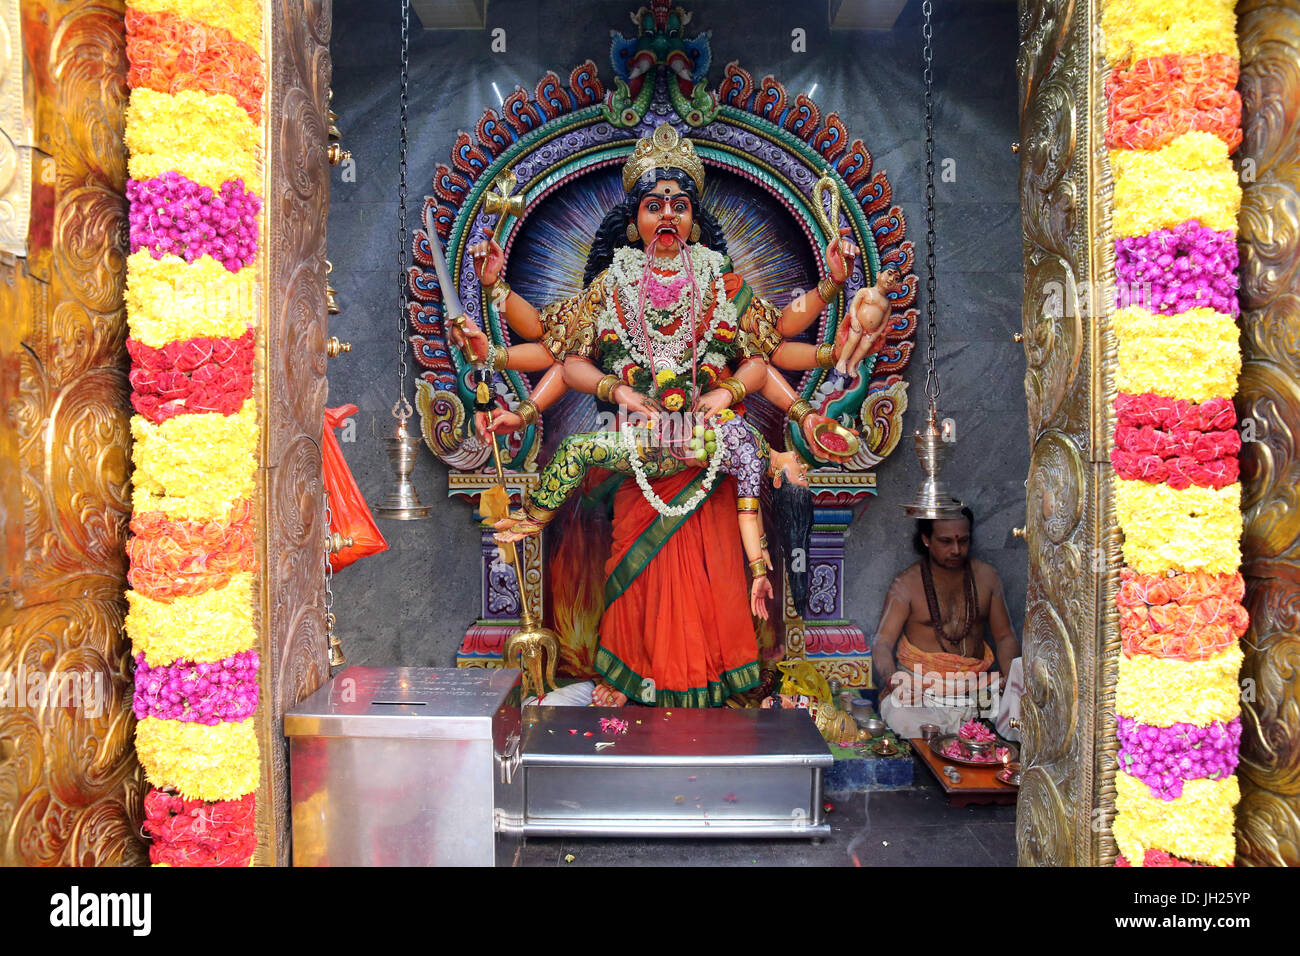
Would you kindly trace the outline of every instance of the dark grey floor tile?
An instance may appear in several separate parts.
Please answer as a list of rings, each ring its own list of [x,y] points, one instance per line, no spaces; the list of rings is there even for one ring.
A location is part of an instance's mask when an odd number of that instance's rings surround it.
[[[1012,822],[968,823],[967,827],[989,854],[996,866],[1017,866],[1016,827],[1013,817]]]
[[[948,867],[993,866],[996,861],[968,826],[960,825],[939,825],[891,828],[874,825],[849,842],[847,849],[852,860],[862,867],[895,866],[944,866]]]

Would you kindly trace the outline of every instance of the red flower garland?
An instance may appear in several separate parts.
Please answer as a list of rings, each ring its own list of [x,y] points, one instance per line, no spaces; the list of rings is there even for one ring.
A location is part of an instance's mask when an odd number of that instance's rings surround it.
[[[1187,861],[1174,856],[1166,851],[1149,848],[1144,852],[1143,867],[1206,867],[1208,864]],[[1116,860],[1116,867],[1131,867],[1132,865],[1121,853]]]
[[[1169,55],[1138,60],[1127,69],[1115,69],[1105,85],[1109,105],[1109,123],[1105,142],[1110,149],[1157,150],[1189,131],[1204,131],[1220,137],[1233,152],[1242,142],[1242,100],[1236,89],[1240,64],[1235,56],[1220,54]]]
[[[180,866],[244,866],[256,849],[255,819],[255,794],[248,794],[237,800],[211,802],[191,800],[154,788],[145,797],[144,831],[154,840],[149,850],[151,862]]]
[[[1119,393],[1115,405],[1119,426],[1138,428],[1146,426],[1168,430],[1180,427],[1204,432],[1230,430],[1236,426],[1236,413],[1232,402],[1225,398],[1216,398],[1200,403],[1148,393],[1137,394]]]
[[[172,342],[161,348],[153,348],[130,338],[126,343],[134,364],[129,376],[133,390],[131,401],[137,412],[156,424],[185,412],[217,412],[228,415],[238,412],[252,391],[255,342],[251,328],[239,338],[198,338]]]

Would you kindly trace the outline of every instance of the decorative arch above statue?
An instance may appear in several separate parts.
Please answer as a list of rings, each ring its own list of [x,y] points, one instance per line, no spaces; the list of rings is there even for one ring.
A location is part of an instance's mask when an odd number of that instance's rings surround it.
[[[816,503],[847,528],[852,506],[876,491],[871,469],[897,447],[907,402],[904,377],[918,320],[913,248],[884,170],[873,170],[871,153],[834,112],[826,116],[807,95],[793,96],[770,74],[759,81],[733,61],[715,90],[707,86],[710,34],[684,35],[692,16],[682,8],[658,2],[635,11],[636,35],[612,34],[613,89],[605,90],[590,59],[571,70],[567,82],[548,72],[530,94],[519,86],[455,140],[450,164],[439,164],[425,214],[443,244],[463,310],[499,347],[513,344],[506,324],[483,293],[468,249],[491,232],[503,247],[513,286],[529,303],[553,302],[578,294],[592,238],[605,213],[624,197],[619,173],[637,141],[665,123],[689,140],[708,171],[702,201],[722,223],[736,272],[779,309],[827,278],[820,252],[841,231],[863,251],[833,301],[795,342],[834,343],[848,303],[886,267],[902,276],[890,300],[884,347],[866,360],[858,376],[832,384],[822,368],[784,376],[815,411],[861,433],[860,449],[842,470],[817,472]],[[471,495],[482,489],[481,472],[492,450],[468,428],[474,395],[472,366],[450,342],[427,234],[414,232],[408,306],[414,356],[421,367],[416,402],[426,443],[452,470],[452,493]],[[784,643],[790,654],[860,660],[828,669],[848,686],[867,685],[865,637],[841,617],[842,547],[838,556],[810,570],[813,605],[823,624],[817,639],[784,598]],[[502,439],[511,487],[527,488],[539,465],[566,435],[591,430],[596,408],[591,396],[572,393],[560,401],[540,421]],[[459,662],[494,659],[508,630],[491,622],[520,616],[511,574],[498,573],[489,536],[484,535],[484,618],[468,633]],[[814,463],[804,435],[759,398],[748,417],[776,446],[783,443]],[[599,609],[578,607],[582,586],[547,597],[566,618],[556,629],[590,632]],[[497,374],[494,400],[502,409],[516,409],[533,384],[517,371]],[[525,553],[530,607],[542,609],[541,549],[532,541]],[[817,181],[833,182],[835,228],[829,228]],[[591,663],[580,649],[564,661],[580,672]]]

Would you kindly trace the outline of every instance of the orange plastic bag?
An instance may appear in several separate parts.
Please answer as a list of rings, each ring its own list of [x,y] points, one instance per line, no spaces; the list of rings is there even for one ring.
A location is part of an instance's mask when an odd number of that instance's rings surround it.
[[[353,545],[329,556],[332,571],[337,571],[364,557],[387,550],[388,544],[376,525],[372,515],[346,463],[334,431],[359,409],[354,405],[344,405],[333,409],[325,408],[322,455],[323,461],[324,487],[329,496],[331,514],[330,531],[353,539]]]

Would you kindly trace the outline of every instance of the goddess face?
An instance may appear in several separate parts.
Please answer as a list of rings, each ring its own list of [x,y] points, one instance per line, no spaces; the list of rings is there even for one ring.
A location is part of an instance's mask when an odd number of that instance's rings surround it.
[[[679,184],[671,180],[659,180],[653,189],[641,199],[637,212],[637,230],[647,252],[663,256],[677,253],[679,245],[687,242],[694,221],[691,201]]]

